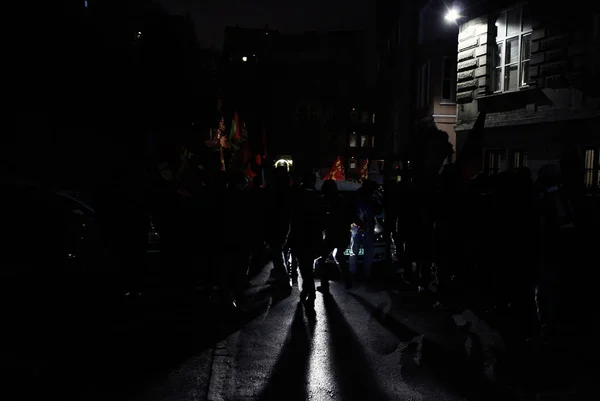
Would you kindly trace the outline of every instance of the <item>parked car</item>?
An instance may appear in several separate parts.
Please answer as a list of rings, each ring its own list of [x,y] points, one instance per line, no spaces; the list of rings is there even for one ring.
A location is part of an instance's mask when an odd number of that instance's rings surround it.
[[[146,250],[147,254],[160,253],[160,235],[154,224],[153,216],[149,215],[147,218],[147,246]],[[95,210],[92,198],[91,196],[84,194],[78,191],[60,191],[56,194],[80,203],[90,210],[91,212],[95,214]]]

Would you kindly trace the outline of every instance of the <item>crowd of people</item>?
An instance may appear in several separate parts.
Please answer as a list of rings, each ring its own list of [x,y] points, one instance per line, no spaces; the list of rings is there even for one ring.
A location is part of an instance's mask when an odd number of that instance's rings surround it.
[[[243,172],[207,174],[185,181],[187,185],[165,181],[161,187],[157,187],[142,200],[129,199],[126,207],[107,191],[107,198],[99,209],[104,227],[126,275],[127,293],[143,295],[145,282],[139,258],[144,250],[145,226],[141,221],[148,215],[152,216],[153,224],[160,235],[161,283],[183,292],[204,292],[224,300],[234,308],[254,276],[271,260],[273,265],[269,281],[283,291],[291,292],[291,285],[300,275],[302,279],[301,299],[308,307],[314,302],[317,290],[327,294],[329,278],[340,276],[349,288],[359,277],[358,251],[362,246],[365,255],[364,276],[369,276],[372,262],[374,234],[376,217],[381,211],[381,196],[376,196],[378,185],[367,180],[352,198],[340,195],[335,181],[326,181],[320,191],[316,190],[316,174],[307,174],[294,184],[286,168],[279,167],[274,170],[268,185],[264,185],[258,177],[251,181]],[[321,285],[316,287],[314,277],[316,271],[321,277]],[[352,251],[347,264],[344,252],[349,246]]]
[[[583,204],[584,197],[576,176],[573,181],[558,164],[548,164],[539,170],[534,182],[529,168],[492,175],[481,175],[469,181],[461,181],[451,165],[439,177],[434,189],[429,191],[416,191],[408,184],[400,182],[386,196],[388,221],[394,221],[392,237],[397,260],[403,270],[401,287],[430,293],[437,308],[460,304],[480,309],[485,315],[514,318],[521,338],[549,341],[560,332],[575,329],[576,316],[590,312],[589,291],[575,272],[595,260],[590,251],[594,236],[589,210]]]
[[[289,292],[298,274],[302,277],[301,300],[308,305],[314,302],[317,291],[328,293],[330,280],[339,275],[349,288],[361,277],[371,281],[375,232],[385,208],[385,227],[396,265],[385,266],[388,272],[400,271],[402,279],[394,283],[396,288],[414,290],[433,296],[435,305],[440,307],[468,301],[488,313],[510,314],[520,320],[523,336],[551,337],[575,308],[589,303],[584,297],[590,291],[580,291],[585,286],[572,271],[592,262],[587,256],[595,238],[581,204],[581,194],[556,164],[542,167],[534,183],[528,168],[491,176],[483,175],[468,182],[459,181],[451,165],[439,177],[435,187],[424,191],[405,181],[386,186],[386,197],[381,196],[378,183],[366,180],[353,198],[340,195],[335,181],[325,181],[317,192],[315,174],[308,174],[294,183],[285,167],[275,169],[266,187],[257,177],[251,182],[244,173],[220,173],[198,177],[183,186],[170,183],[154,190],[144,207],[137,207],[133,200],[126,209],[120,203],[105,211],[107,228],[118,234],[112,236],[135,294],[144,291],[136,261],[147,233],[140,223],[141,213],[150,214],[161,237],[161,280],[183,291],[205,291],[222,296],[233,306],[248,287],[250,280],[268,261],[272,261],[271,283]],[[315,286],[314,272],[321,276],[320,286]],[[360,249],[365,251],[361,265],[357,262]],[[350,258],[343,257],[345,249],[350,249]]]

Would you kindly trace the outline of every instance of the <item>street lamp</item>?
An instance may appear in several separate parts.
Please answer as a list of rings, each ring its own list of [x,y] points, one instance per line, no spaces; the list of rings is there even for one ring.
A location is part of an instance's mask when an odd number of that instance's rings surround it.
[[[246,62],[247,61],[247,57],[245,56],[243,56],[242,59],[243,62]]]
[[[455,8],[451,8],[450,10],[449,8],[444,18],[447,22],[456,22],[460,17],[459,11]]]

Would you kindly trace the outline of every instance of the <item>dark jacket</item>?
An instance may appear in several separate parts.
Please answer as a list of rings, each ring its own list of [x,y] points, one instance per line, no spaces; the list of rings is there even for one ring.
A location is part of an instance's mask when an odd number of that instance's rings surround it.
[[[346,246],[349,242],[350,231],[352,220],[352,213],[345,198],[339,194],[332,196],[322,196],[321,199],[322,205],[323,225],[326,232],[326,241],[333,246],[341,245]]]
[[[323,236],[322,232],[324,227],[323,224],[321,203],[318,194],[313,190],[307,189],[303,189],[297,193],[297,198],[294,199],[294,207],[292,215],[290,235],[289,241],[292,246],[308,249],[316,249],[322,241]]]

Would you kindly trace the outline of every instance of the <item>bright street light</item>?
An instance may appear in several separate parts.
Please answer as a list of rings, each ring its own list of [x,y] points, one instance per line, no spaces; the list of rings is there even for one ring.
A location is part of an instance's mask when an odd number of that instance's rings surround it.
[[[447,13],[444,18],[445,18],[446,21],[450,22],[454,22],[460,18],[460,15],[458,11],[454,8],[450,9],[449,9]]]
[[[243,62],[246,62],[247,61],[247,57],[245,56],[243,56],[242,59]]]

